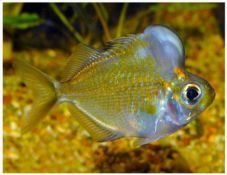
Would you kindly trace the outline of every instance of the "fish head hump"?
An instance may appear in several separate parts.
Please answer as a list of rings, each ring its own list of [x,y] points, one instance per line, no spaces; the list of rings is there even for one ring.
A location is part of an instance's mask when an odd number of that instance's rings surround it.
[[[156,61],[156,66],[160,73],[166,80],[170,80],[172,79],[174,75],[173,71],[175,67],[177,67],[184,68],[185,64],[185,53],[184,48],[182,42],[180,38],[177,34],[167,27],[159,25],[152,25],[148,27],[147,27],[141,35],[140,34],[141,39],[147,42],[149,46],[147,47],[148,51]]]

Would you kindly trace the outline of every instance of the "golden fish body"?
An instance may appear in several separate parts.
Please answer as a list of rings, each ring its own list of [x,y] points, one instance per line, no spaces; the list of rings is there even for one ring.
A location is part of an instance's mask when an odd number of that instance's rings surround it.
[[[210,85],[204,80],[186,71],[184,65],[184,50],[181,42],[178,36],[168,28],[161,26],[150,26],[141,34],[133,35],[113,40],[109,45],[109,49],[105,50],[97,50],[84,45],[77,46],[71,56],[67,65],[61,76],[61,81],[53,80],[43,73],[31,66],[27,64],[17,60],[15,64],[22,74],[28,86],[34,87],[33,91],[40,92],[39,98],[31,111],[26,125],[25,130],[29,129],[43,117],[55,103],[68,102],[70,111],[78,121],[93,137],[96,141],[105,141],[117,139],[123,137],[137,137],[136,145],[142,145],[158,139],[175,131],[188,123],[209,105],[213,101],[214,95],[214,91]],[[40,86],[34,88],[35,79]],[[35,73],[28,75],[25,73],[29,71]]]

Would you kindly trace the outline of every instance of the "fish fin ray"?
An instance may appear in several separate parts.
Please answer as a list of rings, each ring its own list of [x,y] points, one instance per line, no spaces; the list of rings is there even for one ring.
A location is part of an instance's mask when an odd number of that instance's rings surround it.
[[[102,125],[87,115],[85,114],[81,111],[73,104],[69,104],[69,108],[71,112],[71,114],[73,114],[82,127],[83,127],[88,131],[95,141],[101,142],[105,141],[114,140],[120,138],[121,136],[120,132],[114,130]]]
[[[16,70],[21,76],[27,86],[32,90],[35,101],[31,109],[25,119],[25,123],[21,133],[25,133],[35,126],[39,121],[45,117],[48,112],[54,105],[57,100],[57,98],[54,85],[54,80],[52,79],[47,75],[36,68],[25,62],[21,60],[15,58],[14,62],[14,66]]]
[[[64,82],[69,81],[82,69],[93,61],[97,59],[101,56],[101,50],[95,49],[88,46],[84,44],[80,44],[76,46],[75,46],[71,55],[69,56],[68,61],[64,69],[61,74],[60,82]]]
[[[134,146],[132,147],[139,147],[143,145],[147,144],[156,140],[158,139],[155,139],[151,137],[152,138],[148,137],[143,137],[145,138],[141,137],[142,138],[136,137],[133,141],[132,145]]]
[[[141,45],[146,43],[136,37],[136,35],[130,34],[123,37],[114,39],[108,42],[107,42],[106,46],[104,50],[106,50],[107,55],[109,55],[113,56],[117,55],[117,56],[126,51],[129,52],[131,51],[130,48],[134,51],[133,52],[135,51],[135,47],[138,47],[138,42]]]
[[[137,39],[136,38],[135,36],[137,35],[127,35],[127,36],[119,38],[114,39],[106,43],[106,50],[116,49],[117,48],[122,49],[122,47],[124,47],[130,44]]]

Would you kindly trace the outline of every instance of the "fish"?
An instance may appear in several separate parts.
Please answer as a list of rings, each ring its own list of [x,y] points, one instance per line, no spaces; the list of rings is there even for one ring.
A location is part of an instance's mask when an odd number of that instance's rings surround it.
[[[32,90],[35,99],[31,109],[27,114],[22,132],[25,133],[29,131],[47,115],[51,108],[57,104],[66,103],[71,114],[78,122],[91,136],[96,141],[101,142],[110,141],[122,138],[134,139],[133,146],[140,146],[158,140],[175,132],[189,123],[194,119],[211,104],[215,97],[215,91],[211,85],[204,79],[191,73],[186,69],[185,62],[185,51],[182,40],[173,30],[166,26],[160,25],[151,25],[144,29],[143,33],[135,34],[131,34],[109,41],[104,49],[97,49],[82,43],[78,44],[73,50],[72,54],[69,56],[68,61],[58,80],[54,79],[25,61],[18,59],[14,59],[14,66],[27,86]]]

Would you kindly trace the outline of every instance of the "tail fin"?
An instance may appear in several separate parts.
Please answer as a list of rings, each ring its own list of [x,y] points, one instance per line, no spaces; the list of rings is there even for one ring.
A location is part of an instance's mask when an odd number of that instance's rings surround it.
[[[22,130],[22,134],[28,131],[34,126],[42,119],[46,116],[48,112],[53,106],[57,100],[56,91],[54,85],[54,80],[53,80],[47,75],[36,68],[23,61],[17,59],[14,61],[14,65],[17,71],[25,82],[25,83],[28,87],[32,89],[34,98],[34,103],[31,110],[29,111],[28,115],[25,120],[25,124]]]

